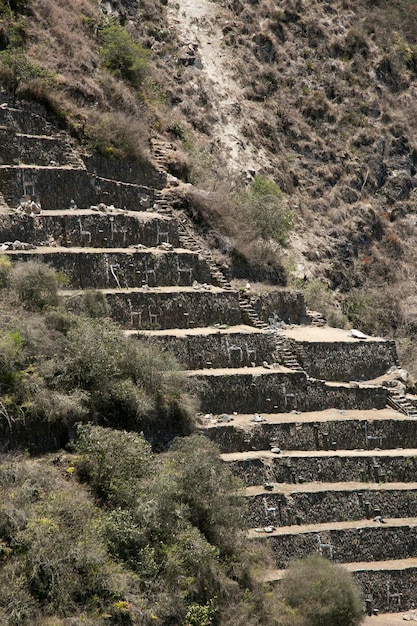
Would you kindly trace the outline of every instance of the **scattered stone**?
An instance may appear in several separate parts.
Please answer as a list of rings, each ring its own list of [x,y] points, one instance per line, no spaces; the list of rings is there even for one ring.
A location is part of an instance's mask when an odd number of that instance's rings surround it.
[[[355,338],[362,339],[367,339],[367,336],[363,333],[360,331],[356,329],[352,329],[349,334],[351,336]]]
[[[259,414],[257,413],[255,413],[250,419],[251,422],[261,422],[265,421],[265,418]]]
[[[218,415],[217,421],[222,423],[226,423],[234,420],[233,419],[230,415],[229,415],[225,413]]]
[[[6,250],[32,250],[37,248],[37,246],[33,244],[29,243],[21,242],[17,240],[13,242],[4,242],[1,246],[1,250],[5,251]]]
[[[39,201],[22,199],[16,210],[18,212],[24,213],[32,217],[36,215],[41,213],[41,205]]]

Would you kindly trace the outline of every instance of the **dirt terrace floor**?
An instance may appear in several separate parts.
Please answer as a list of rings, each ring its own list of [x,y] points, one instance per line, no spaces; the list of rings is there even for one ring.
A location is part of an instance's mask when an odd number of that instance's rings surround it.
[[[390,614],[383,614],[376,616],[366,617],[363,623],[363,626],[403,626],[406,622],[417,623],[417,611],[413,610],[400,613]]]

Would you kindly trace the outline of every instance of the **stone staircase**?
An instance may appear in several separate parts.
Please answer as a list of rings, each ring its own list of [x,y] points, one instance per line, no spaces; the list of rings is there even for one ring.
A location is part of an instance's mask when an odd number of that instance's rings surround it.
[[[187,369],[190,382],[199,388],[201,407],[199,430],[219,445],[223,459],[244,482],[248,511],[243,522],[252,541],[270,542],[276,569],[264,573],[267,584],[277,584],[290,560],[317,552],[348,567],[379,611],[398,611],[416,602],[417,562],[417,422],[412,404],[396,396],[384,381],[385,372],[399,364],[393,343],[379,338],[357,340],[346,331],[328,328],[319,314],[307,314],[301,296],[280,288],[264,298],[234,290],[225,272],[193,229],[190,220],[171,205],[169,198],[159,188],[101,176],[70,154],[71,147],[48,120],[5,100],[0,107],[0,132],[17,140],[16,147],[0,147],[0,189],[10,208],[4,207],[0,216],[0,243],[13,262],[35,259],[45,261],[67,276],[68,287],[62,294],[75,305],[85,289],[100,289],[108,302],[112,316],[134,340],[152,342],[175,354]],[[34,215],[17,208],[23,198],[37,197],[42,208]],[[165,158],[164,145],[159,145],[160,166]],[[48,159],[48,145],[53,156],[59,151],[60,159]]]

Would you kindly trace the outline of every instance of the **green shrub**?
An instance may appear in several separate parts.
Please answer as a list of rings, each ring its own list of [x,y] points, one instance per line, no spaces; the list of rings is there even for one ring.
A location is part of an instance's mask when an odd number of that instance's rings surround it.
[[[52,269],[46,265],[36,261],[29,261],[16,264],[11,274],[9,283],[11,295],[17,297],[19,303],[26,309],[33,311],[41,311],[58,305],[59,301],[58,291],[63,282],[63,278]]]
[[[293,213],[288,207],[285,200],[285,196],[277,184],[273,181],[262,176],[256,176],[250,189],[243,197],[243,203],[249,213],[249,216],[255,226],[258,236],[265,240],[273,239],[281,245],[287,245],[292,225]]]
[[[340,566],[336,566],[326,559],[317,555],[315,555],[303,560],[297,561],[288,568],[283,579],[281,589],[284,600],[302,616],[306,626],[358,626],[364,619],[362,598],[359,590],[350,574]]]
[[[211,626],[216,615],[216,608],[212,599],[210,602],[204,605],[198,604],[192,604],[189,608],[185,617],[184,626]]]
[[[192,406],[186,393],[186,378],[173,357],[160,351],[157,346],[149,345],[124,337],[119,327],[108,319],[98,319],[80,318],[75,325],[70,328],[67,335],[68,343],[63,363],[64,369],[61,381],[69,392],[79,387],[89,393],[89,407],[91,418],[107,425],[114,425],[131,430],[150,432],[157,436],[157,424],[160,424],[165,433],[171,428],[178,434],[189,432],[192,425]]]
[[[121,26],[117,24],[113,24],[104,28],[100,32],[100,37],[101,41],[100,54],[103,67],[119,78],[126,80],[138,89],[142,84],[146,70],[147,60],[149,56],[149,52],[140,45],[134,42],[126,30]]]
[[[78,428],[77,451],[80,457],[76,467],[82,480],[87,481],[95,494],[99,499],[116,508],[131,506],[136,502],[136,492],[140,482],[152,470],[153,460],[149,444],[139,435],[122,431],[118,431],[90,425],[85,425]]]
[[[0,616],[2,609],[7,616],[6,624],[33,624],[39,612],[67,615],[83,606],[102,606],[124,598],[127,589],[128,577],[116,563],[111,561],[103,536],[104,524],[87,491],[70,479],[66,480],[59,468],[50,466],[43,462],[12,458],[9,462],[3,460],[0,466],[0,485],[2,496],[2,506],[0,520],[0,540],[10,549],[6,561],[0,563]]]

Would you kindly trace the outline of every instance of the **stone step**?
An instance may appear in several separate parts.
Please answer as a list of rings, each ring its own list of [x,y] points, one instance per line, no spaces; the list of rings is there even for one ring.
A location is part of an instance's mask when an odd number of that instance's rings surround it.
[[[414,606],[416,599],[415,592],[417,585],[417,558],[408,558],[406,559],[398,559],[375,561],[360,561],[341,564],[343,568],[351,572],[353,576],[362,589],[365,598],[372,598],[372,606],[380,612],[402,612],[406,615],[415,613],[408,611],[409,607]],[[403,623],[401,615],[401,621],[397,621],[393,613],[390,616],[383,616],[383,622],[379,622],[379,617],[373,616],[369,618],[369,624],[392,626]],[[270,570],[265,573],[264,581],[272,585],[279,584],[286,570]]]
[[[313,482],[339,482],[356,481],[365,483],[372,482],[384,483],[389,482],[413,482],[417,474],[417,450],[413,448],[393,450],[352,450],[330,451],[285,451],[275,454],[269,450],[240,453],[230,453],[222,455],[223,460],[229,463],[232,471],[236,475],[248,486],[263,485],[270,482],[280,482],[298,484],[303,484]]]
[[[262,412],[273,413],[289,412],[295,409],[301,411],[313,411],[331,408],[344,409],[360,409],[383,408],[386,404],[387,392],[382,386],[358,384],[352,385],[342,383],[338,384],[308,379],[304,372],[300,372],[280,366],[266,368],[251,368],[191,370],[187,373],[201,388],[200,393],[202,412],[215,414],[226,413]]]
[[[245,521],[249,527],[284,526],[290,524],[316,524],[332,522],[339,522],[374,518],[378,515],[384,517],[417,517],[417,483],[361,483],[352,481],[345,483],[311,483],[301,484],[267,483],[265,487],[248,487],[245,492],[248,508],[245,514]]]
[[[250,539],[267,541],[272,549],[273,557],[275,565],[278,569],[287,567],[292,560],[296,559],[305,558],[314,553],[322,553],[335,562],[342,563],[356,562],[360,560],[373,561],[413,558],[417,557],[417,518],[413,517],[405,518],[385,518],[383,523],[372,520],[360,520],[291,526],[276,527],[272,532],[265,533],[264,529],[252,529],[248,532]]]
[[[198,289],[191,287],[184,287],[172,286],[152,288],[146,286],[139,289],[103,289],[102,292],[105,296],[110,308],[110,316],[128,330],[129,334],[135,336],[143,329],[157,328],[161,329],[174,328],[190,328],[196,326],[208,326],[217,324],[221,326],[229,325],[233,326],[242,323],[238,306],[238,297],[236,292],[226,292],[220,288],[212,286],[207,289]],[[62,291],[62,295],[72,301],[72,306],[76,309],[84,295],[84,291]]]
[[[168,243],[175,247],[179,245],[177,225],[175,220],[149,212],[124,212],[120,210],[106,211],[94,211],[86,209],[80,210],[43,211],[33,217],[24,213],[11,213],[0,216],[0,229],[2,242],[9,241],[13,242],[17,240],[38,245],[56,245],[64,247],[93,247],[106,248],[125,247],[141,244],[147,247],[151,247]]]
[[[8,205],[15,208],[20,204],[22,197],[36,196],[44,210],[59,210],[65,207],[69,207],[72,200],[78,207],[85,208],[103,203],[123,209],[140,211],[149,209],[154,203],[156,191],[148,187],[131,183],[127,183],[101,177],[91,174],[84,168],[80,167],[60,166],[0,165],[0,187]]]
[[[174,354],[183,366],[195,369],[207,367],[217,368],[222,367],[242,367],[260,365],[271,356],[266,334],[251,327],[243,325],[238,327],[229,327],[225,329],[213,328],[195,328],[191,330],[150,331],[142,333],[139,337],[144,340],[153,342],[169,352]]]
[[[283,450],[308,451],[338,449],[342,450],[357,449],[388,449],[400,447],[413,447],[417,439],[417,422],[390,408],[378,410],[353,411],[330,409],[311,413],[257,414],[235,415],[230,423],[217,422],[216,417],[209,418],[201,427],[201,431],[218,445],[223,453],[236,453],[269,449],[272,442]]]
[[[66,276],[71,288],[141,287],[143,285],[155,286],[178,285],[192,285],[193,281],[204,283],[209,281],[210,277],[207,266],[196,254],[178,249],[167,251],[157,248],[138,250],[134,248],[122,249],[94,248],[56,248],[38,248],[34,250],[22,251],[14,251],[8,250],[4,252],[13,262],[34,260],[46,263]]]

